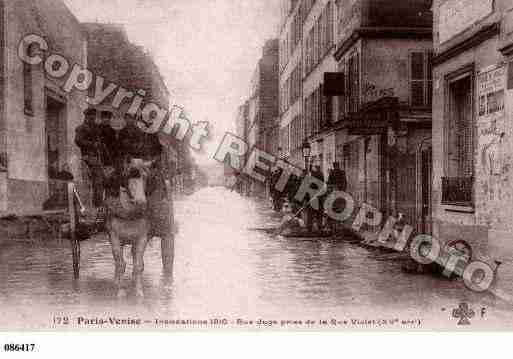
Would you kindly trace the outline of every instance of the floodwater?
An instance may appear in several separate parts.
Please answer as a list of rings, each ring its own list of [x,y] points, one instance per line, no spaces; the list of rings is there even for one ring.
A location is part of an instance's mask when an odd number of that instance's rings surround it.
[[[461,282],[427,275],[413,275],[402,271],[402,261],[397,255],[365,248],[344,239],[318,239],[305,241],[277,237],[251,229],[271,226],[280,220],[266,204],[253,201],[223,188],[207,188],[175,203],[176,218],[179,225],[179,233],[176,238],[174,272],[172,276],[163,276],[159,242],[151,241],[145,254],[144,299],[136,299],[130,290],[131,266],[130,250],[125,250],[128,264],[123,284],[129,295],[117,299],[112,280],[114,269],[110,247],[106,237],[99,237],[82,244],[81,274],[78,282],[72,279],[71,253],[68,242],[16,242],[0,244],[0,328],[65,328],[62,318],[69,318],[70,325],[85,329],[106,328],[98,325],[77,325],[77,318],[116,317],[141,319],[149,329],[203,329],[212,327],[199,325],[175,326],[162,322],[158,326],[155,320],[213,320],[217,319],[227,321],[225,327],[247,328],[306,329],[293,324],[279,325],[281,320],[309,320],[316,323],[320,320],[362,320],[385,319],[413,320],[409,325],[383,328],[388,329],[427,329],[436,328],[457,329],[457,319],[453,318],[452,311],[465,301],[473,311],[472,325],[482,328],[503,328],[513,322],[512,307],[489,294],[479,294],[466,289]],[[330,329],[381,329],[377,325],[357,324],[351,327],[320,327]],[[238,322],[254,320],[253,326]]]

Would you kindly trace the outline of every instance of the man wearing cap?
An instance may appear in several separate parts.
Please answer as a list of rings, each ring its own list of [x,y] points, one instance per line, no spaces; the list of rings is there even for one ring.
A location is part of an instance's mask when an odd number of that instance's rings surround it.
[[[101,111],[101,121],[98,127],[102,144],[101,155],[102,162],[103,166],[114,167],[118,162],[119,152],[120,152],[118,143],[116,140],[116,131],[111,127],[111,121],[113,116],[111,111]]]
[[[99,129],[96,123],[97,113],[96,109],[88,109],[84,111],[84,123],[76,128],[75,139],[76,145],[80,148],[83,160],[89,168],[93,192],[93,206],[100,210],[103,208],[103,168],[101,159],[101,155],[103,146]]]

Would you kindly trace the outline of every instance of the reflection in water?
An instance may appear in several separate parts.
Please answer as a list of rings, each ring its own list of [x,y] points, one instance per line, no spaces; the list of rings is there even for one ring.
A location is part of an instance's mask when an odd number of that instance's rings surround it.
[[[395,255],[365,249],[347,241],[326,239],[305,241],[279,238],[247,229],[277,224],[280,219],[264,204],[254,202],[223,189],[205,189],[182,201],[176,202],[176,212],[181,231],[176,239],[175,270],[173,277],[162,274],[159,242],[150,242],[145,255],[144,289],[146,294],[144,301],[137,301],[130,293],[132,259],[125,250],[128,266],[123,285],[128,288],[129,296],[117,300],[112,280],[114,269],[110,246],[106,238],[102,237],[83,243],[80,281],[72,281],[71,251],[68,243],[5,243],[0,245],[0,304],[10,312],[18,311],[27,318],[40,318],[42,326],[49,326],[49,313],[80,313],[90,315],[97,313],[125,313],[158,317],[188,317],[192,319],[207,318],[214,316],[250,318],[264,316],[295,317],[309,315],[328,318],[349,313],[394,312],[422,314],[429,312],[440,313],[441,308],[451,308],[462,300],[478,306],[494,306],[501,316],[509,312],[509,308],[501,308],[491,297],[470,292],[458,282],[426,276],[417,276],[401,272],[401,260]],[[26,321],[20,320],[20,326],[28,326]],[[4,317],[0,324],[8,322]]]

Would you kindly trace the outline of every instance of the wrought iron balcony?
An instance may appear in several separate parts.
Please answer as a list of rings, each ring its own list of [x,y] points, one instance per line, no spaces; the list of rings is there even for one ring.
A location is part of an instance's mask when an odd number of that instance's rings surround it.
[[[442,177],[442,204],[449,205],[473,206],[473,189],[474,177]]]

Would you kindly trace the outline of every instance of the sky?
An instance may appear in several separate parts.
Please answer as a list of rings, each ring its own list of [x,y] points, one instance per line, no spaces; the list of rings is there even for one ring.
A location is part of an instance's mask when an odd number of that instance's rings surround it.
[[[213,155],[223,136],[226,131],[234,131],[237,107],[248,97],[250,81],[261,53],[265,40],[277,37],[278,29],[280,0],[63,0],[81,22],[100,22],[124,24],[131,41],[144,47],[151,53],[163,76],[171,94],[171,103],[185,107],[192,122],[207,121],[211,124],[212,139],[205,147],[204,153],[194,154],[199,165],[213,163]]]

